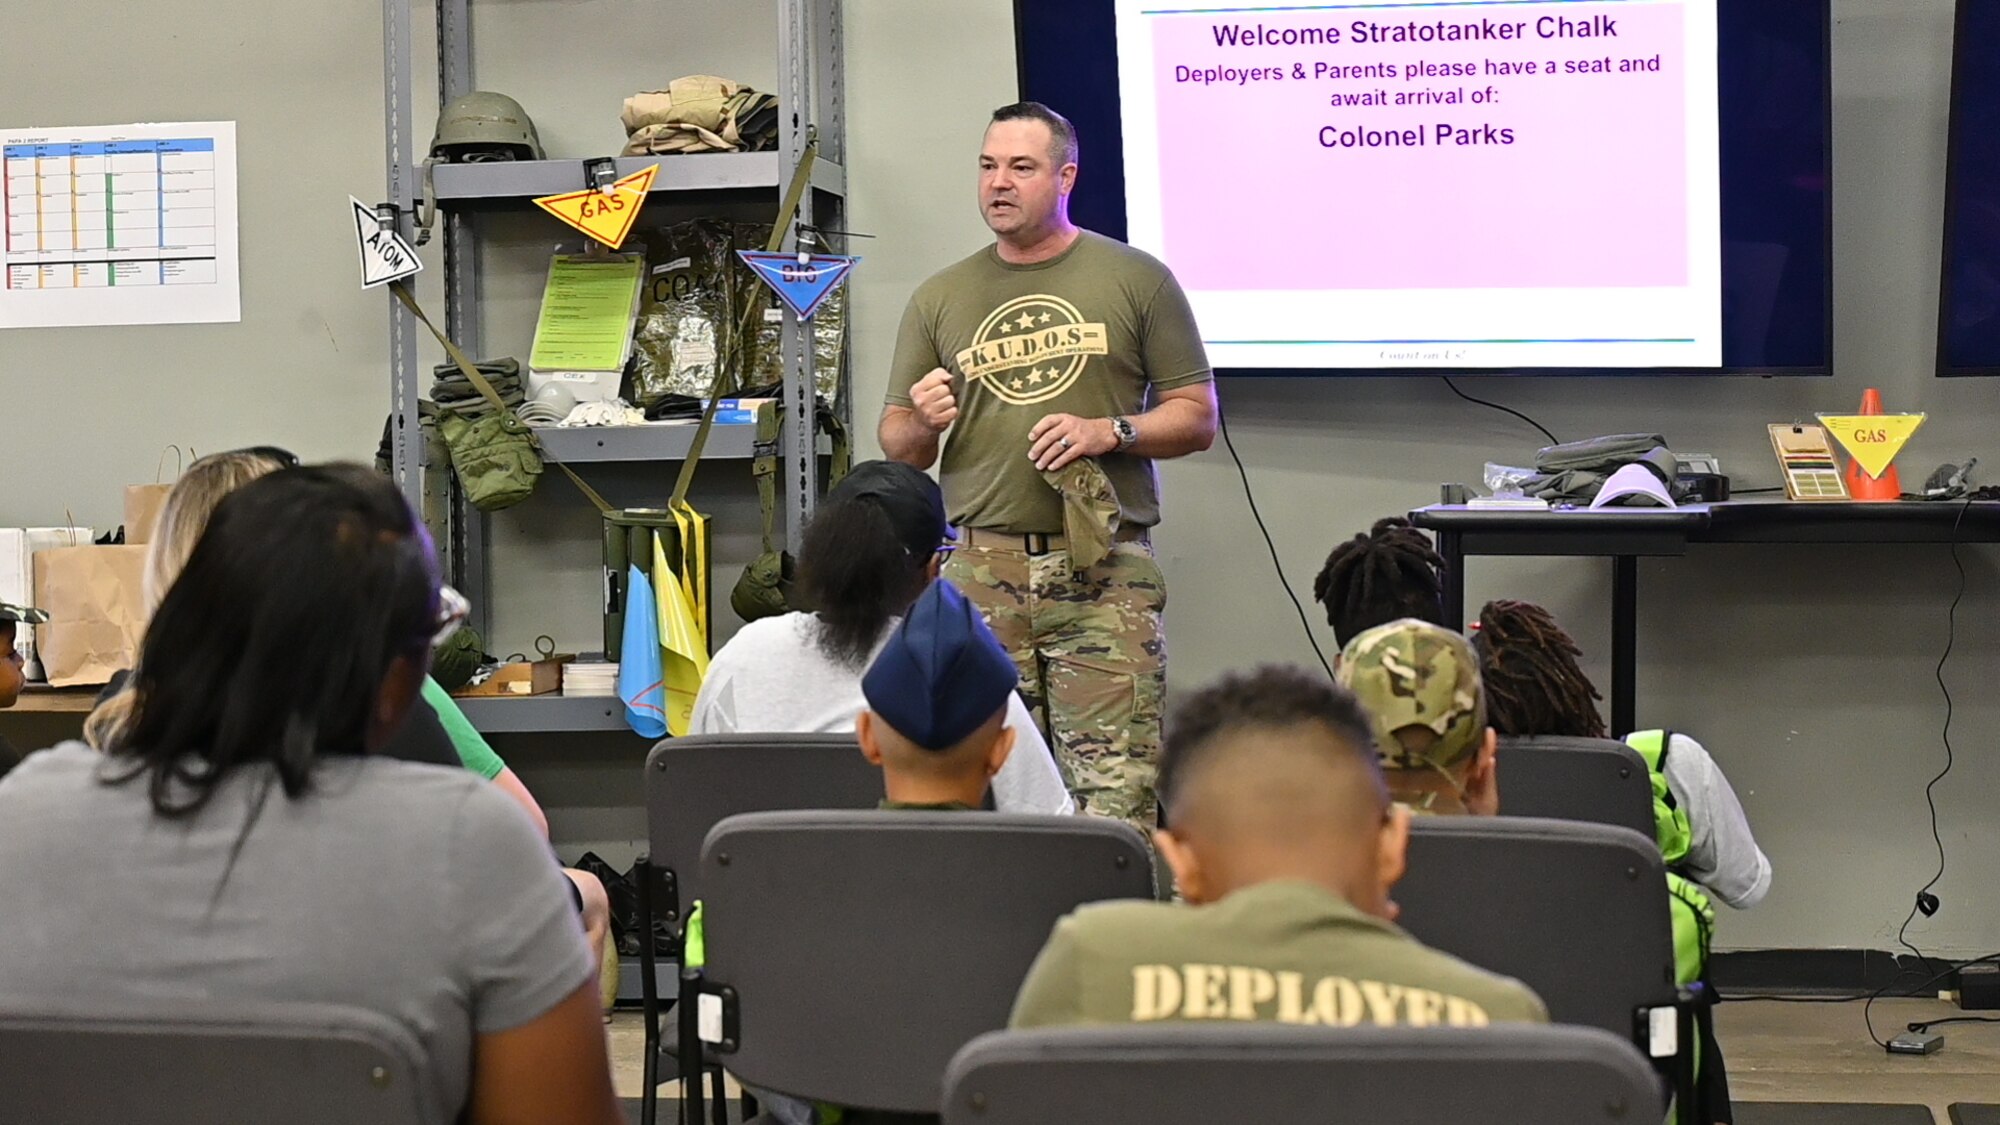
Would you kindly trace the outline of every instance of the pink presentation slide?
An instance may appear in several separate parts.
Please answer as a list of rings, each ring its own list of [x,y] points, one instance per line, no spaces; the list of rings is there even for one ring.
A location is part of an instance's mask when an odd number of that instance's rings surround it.
[[[1485,289],[1673,287],[1689,283],[1684,16],[1681,4],[1552,0],[1536,3],[1147,14],[1153,25],[1165,258],[1190,290]]]

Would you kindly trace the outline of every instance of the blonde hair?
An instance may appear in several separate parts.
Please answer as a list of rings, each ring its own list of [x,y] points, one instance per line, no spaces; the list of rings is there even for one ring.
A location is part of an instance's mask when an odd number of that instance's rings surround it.
[[[150,618],[186,565],[216,509],[225,497],[252,481],[286,467],[283,462],[264,452],[248,450],[210,455],[194,461],[171,489],[146,554],[142,583],[142,601]],[[83,731],[86,743],[101,751],[110,749],[118,740],[131,716],[135,695],[129,686],[98,705],[85,720]]]
[[[256,479],[285,467],[278,459],[261,452],[247,451],[216,454],[195,460],[170,491],[146,556],[143,581],[143,595],[148,614],[155,611],[191,556],[217,506],[226,496]]]

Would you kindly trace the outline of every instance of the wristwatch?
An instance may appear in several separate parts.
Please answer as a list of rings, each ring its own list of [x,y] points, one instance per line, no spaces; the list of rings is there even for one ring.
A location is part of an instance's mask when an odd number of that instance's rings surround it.
[[[1130,449],[1138,440],[1138,432],[1130,419],[1122,416],[1110,418],[1113,432],[1117,442],[1116,452],[1124,452]]]

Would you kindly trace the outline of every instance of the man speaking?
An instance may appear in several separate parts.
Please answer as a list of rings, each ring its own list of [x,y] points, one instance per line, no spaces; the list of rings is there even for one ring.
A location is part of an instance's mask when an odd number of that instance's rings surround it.
[[[1161,516],[1154,460],[1206,450],[1215,435],[1217,410],[1210,367],[1187,300],[1169,271],[1151,256],[1072,224],[1067,203],[1078,173],[1077,140],[1068,120],[1039,103],[1025,102],[995,111],[979,159],[979,203],[997,242],[931,277],[915,290],[900,328],[878,439],[887,456],[926,469],[937,461],[945,432],[941,480],[952,524],[963,531],[943,571],[980,609],[1017,664],[1027,702],[1040,711],[1081,808],[1151,828],[1165,675],[1164,581],[1152,555],[1149,530]],[[1077,506],[1104,515],[1103,535],[1073,544],[1065,533],[1066,492],[1074,521]]]

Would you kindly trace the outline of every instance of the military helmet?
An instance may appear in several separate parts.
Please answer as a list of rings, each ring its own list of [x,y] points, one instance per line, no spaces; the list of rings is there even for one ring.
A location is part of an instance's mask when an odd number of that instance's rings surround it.
[[[539,160],[545,157],[534,124],[520,104],[508,95],[489,91],[474,91],[455,98],[441,109],[431,149],[432,157],[448,161]]]

